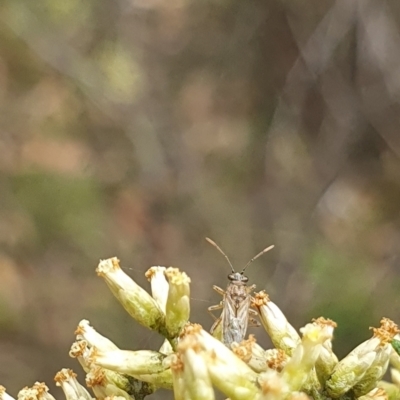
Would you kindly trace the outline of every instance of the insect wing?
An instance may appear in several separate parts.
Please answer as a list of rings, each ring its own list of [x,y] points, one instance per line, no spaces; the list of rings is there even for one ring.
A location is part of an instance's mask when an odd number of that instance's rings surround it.
[[[248,324],[250,301],[250,296],[247,297],[241,301],[237,309],[233,300],[227,295],[224,302],[224,308],[223,312],[221,316],[222,320],[222,339],[223,343],[230,347],[233,341],[234,342],[240,343],[244,338],[246,334]]]

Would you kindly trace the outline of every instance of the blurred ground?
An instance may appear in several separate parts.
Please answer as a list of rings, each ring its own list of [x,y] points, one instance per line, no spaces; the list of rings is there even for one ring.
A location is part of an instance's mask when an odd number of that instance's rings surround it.
[[[63,367],[73,367],[83,382],[83,374],[68,352],[77,323],[84,318],[123,348],[156,348],[161,341],[128,318],[94,271],[99,259],[116,255],[133,278],[148,288],[144,273],[151,265],[174,265],[186,271],[192,279],[192,319],[208,328],[213,324],[205,309],[220,300],[211,285],[225,286],[229,269],[222,256],[204,241],[206,235],[216,240],[239,269],[264,246],[275,244],[275,249],[255,262],[248,270],[249,280],[267,291],[297,329],[320,314],[339,323],[334,344],[341,356],[370,335],[368,326],[376,326],[383,315],[398,320],[400,220],[400,5],[399,1],[345,0],[329,1],[311,0],[307,6],[298,1],[283,1],[106,0],[100,1],[7,0],[0,5],[0,326],[0,381],[14,397],[19,389],[38,380],[51,384],[54,374]],[[253,330],[262,344],[269,343],[262,330]],[[167,398],[165,392],[150,398]]]

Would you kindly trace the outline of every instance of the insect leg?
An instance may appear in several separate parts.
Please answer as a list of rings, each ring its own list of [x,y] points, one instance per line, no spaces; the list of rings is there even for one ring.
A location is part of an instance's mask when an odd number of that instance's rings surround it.
[[[251,317],[249,317],[249,325],[247,326],[252,327],[259,327],[261,326],[260,322]]]
[[[254,283],[253,285],[246,287],[247,293],[251,293],[256,287],[256,286]]]
[[[221,304],[211,306],[207,309],[209,313],[213,318],[215,321],[219,319],[221,317],[217,317],[211,312],[218,310],[223,309],[223,302],[219,303]]]
[[[213,285],[213,288],[215,291],[223,296],[225,295],[225,290],[224,290],[221,288],[215,285]]]

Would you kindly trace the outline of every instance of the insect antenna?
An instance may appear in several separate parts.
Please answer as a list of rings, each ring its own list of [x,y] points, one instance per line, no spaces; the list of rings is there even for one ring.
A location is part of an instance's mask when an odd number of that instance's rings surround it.
[[[245,266],[241,272],[241,274],[243,274],[247,267],[254,261],[262,255],[270,250],[274,248],[274,245],[271,245],[263,250],[251,259]]]
[[[228,257],[222,250],[214,241],[207,237],[205,239],[212,245],[217,248],[218,251],[225,257],[229,264],[231,268],[233,273],[235,273],[235,271]],[[260,254],[255,257],[257,257],[262,254]]]

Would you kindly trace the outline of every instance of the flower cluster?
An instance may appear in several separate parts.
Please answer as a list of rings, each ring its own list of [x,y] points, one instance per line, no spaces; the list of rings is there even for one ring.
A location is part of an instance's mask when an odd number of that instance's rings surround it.
[[[332,321],[321,317],[304,326],[299,333],[291,326],[278,306],[271,301],[265,292],[256,293],[252,301],[252,306],[256,311],[275,348],[264,350],[256,341],[253,335],[242,342],[226,346],[200,326],[189,322],[190,306],[190,278],[176,268],[152,267],[145,274],[151,284],[151,296],[120,269],[118,258],[100,261],[97,271],[129,314],[142,325],[161,334],[166,339],[159,350],[121,350],[111,341],[100,334],[85,320],[80,322],[76,331],[76,341],[71,345],[70,356],[77,359],[86,374],[86,386],[90,388],[97,399],[140,400],[160,388],[172,389],[176,400],[215,400],[214,387],[232,400],[303,400],[310,399],[371,400],[400,399],[400,331],[396,324],[384,317],[379,328],[374,328],[372,337],[358,346],[339,362],[332,349],[332,339],[336,324]],[[76,374],[70,370],[64,369],[57,373],[55,380],[64,392],[67,400],[92,400],[92,395],[76,380]],[[36,383],[30,388],[23,388],[18,395],[18,400],[55,400],[43,383]],[[11,396],[0,385],[0,400],[14,400]],[[391,362],[392,384],[382,380]]]

